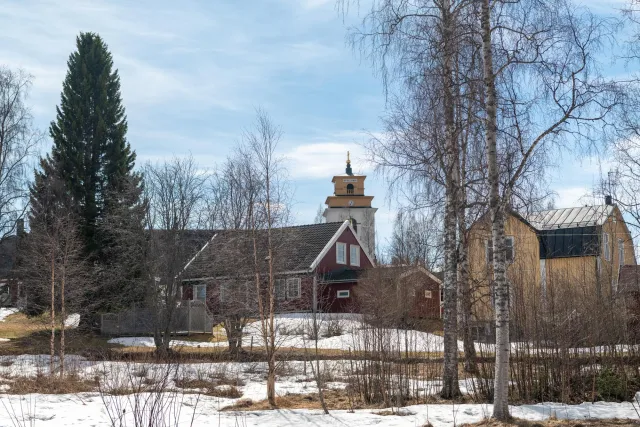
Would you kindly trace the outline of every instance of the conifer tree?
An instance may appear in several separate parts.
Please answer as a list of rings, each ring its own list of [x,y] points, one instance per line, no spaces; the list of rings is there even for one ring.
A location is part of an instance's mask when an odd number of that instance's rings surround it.
[[[76,39],[76,50],[69,57],[67,63],[68,67],[55,120],[51,122],[50,133],[53,143],[52,153],[41,161],[41,171],[36,172],[36,182],[45,182],[48,175],[55,175],[65,186],[65,202],[79,220],[87,258],[93,261],[98,273],[112,267],[119,261],[108,257],[114,254],[113,245],[115,241],[108,228],[104,227],[111,212],[132,212],[141,206],[142,180],[140,175],[134,172],[135,154],[126,139],[127,121],[120,93],[120,78],[117,71],[113,69],[113,60],[106,44],[98,34],[88,32],[79,34]],[[114,302],[109,299],[113,289],[105,290],[96,289],[90,297],[97,310],[114,308]],[[39,201],[47,196],[39,191],[42,186],[34,185],[31,194],[32,204],[31,219],[37,221],[37,216],[43,214],[42,207],[47,206]],[[127,225],[143,229],[141,216],[136,213],[131,218],[122,220],[136,223]],[[131,284],[129,278],[124,277],[117,281],[125,287]],[[123,301],[121,305],[131,303]]]

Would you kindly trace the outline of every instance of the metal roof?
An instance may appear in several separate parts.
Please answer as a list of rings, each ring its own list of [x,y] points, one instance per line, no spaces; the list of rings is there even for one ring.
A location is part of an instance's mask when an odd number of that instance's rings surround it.
[[[601,226],[612,213],[614,207],[611,205],[600,205],[598,206],[589,206],[570,208],[548,210],[531,213],[525,216],[526,220],[538,230],[550,230],[567,228]]]

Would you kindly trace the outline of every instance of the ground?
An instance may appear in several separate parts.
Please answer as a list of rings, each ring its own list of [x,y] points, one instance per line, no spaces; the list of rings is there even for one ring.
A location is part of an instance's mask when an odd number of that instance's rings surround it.
[[[224,352],[224,336],[220,334],[182,337],[173,343],[178,354],[194,355],[194,359],[182,358],[170,363],[160,363],[153,358],[150,338],[122,337],[109,341],[103,337],[86,335],[70,329],[70,349],[64,363],[65,376],[60,377],[61,363],[56,357],[52,370],[47,352],[49,335],[46,319],[28,319],[19,313],[0,313],[0,338],[10,339],[0,343],[0,426],[86,426],[139,425],[130,418],[136,415],[146,425],[154,425],[152,417],[162,417],[165,426],[211,426],[362,426],[422,426],[447,427],[475,423],[480,426],[496,427],[504,425],[485,421],[492,409],[491,405],[461,402],[441,404],[436,397],[440,387],[439,374],[419,364],[406,385],[423,397],[406,402],[400,408],[382,403],[367,403],[357,398],[351,373],[367,367],[367,360],[355,358],[367,352],[365,326],[352,316],[333,316],[322,319],[317,348],[326,356],[319,364],[330,415],[322,413],[315,379],[309,357],[315,349],[315,340],[309,340],[309,317],[299,315],[281,316],[278,320],[278,342],[287,358],[278,364],[276,388],[278,408],[272,410],[265,401],[266,365],[261,361],[233,362],[216,360],[207,362],[205,358]],[[597,402],[572,405],[553,403],[511,406],[511,414],[522,421],[505,425],[527,427],[627,426],[634,425],[630,420],[640,420],[640,406],[627,402]],[[417,331],[392,331],[385,345],[395,349],[408,349],[411,355],[438,354],[441,336]],[[259,356],[260,339],[255,324],[250,326],[245,339],[245,346]],[[471,376],[461,376],[460,387],[463,393],[473,393],[477,381]],[[102,351],[101,358],[86,349],[90,347]],[[138,411],[140,407],[155,408],[155,411]]]

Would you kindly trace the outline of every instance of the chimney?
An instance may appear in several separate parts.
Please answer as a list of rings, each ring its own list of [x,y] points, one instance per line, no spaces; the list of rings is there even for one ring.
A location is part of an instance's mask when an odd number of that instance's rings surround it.
[[[605,205],[612,206],[613,204],[612,200],[612,196],[610,195],[605,195]]]
[[[21,218],[16,221],[16,233],[18,237],[19,237],[23,236],[25,232],[24,227],[24,220],[25,219]]]

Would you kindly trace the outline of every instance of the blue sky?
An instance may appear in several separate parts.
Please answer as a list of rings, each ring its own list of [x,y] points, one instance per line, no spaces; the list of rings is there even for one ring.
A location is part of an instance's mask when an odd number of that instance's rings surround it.
[[[280,150],[287,159],[292,184],[296,223],[312,222],[318,207],[332,191],[331,177],[343,172],[346,151],[351,150],[355,171],[369,174],[366,193],[375,196],[374,206],[380,208],[376,216],[378,239],[383,245],[390,235],[395,206],[389,199],[384,183],[362,161],[362,151],[358,144],[366,140],[368,132],[379,132],[385,102],[380,81],[374,76],[368,63],[362,62],[345,42],[346,27],[358,22],[355,12],[345,20],[335,7],[335,0],[172,1],[122,0],[3,0],[0,12],[0,64],[27,70],[35,77],[30,99],[37,126],[45,131],[55,115],[68,56],[75,46],[75,37],[81,30],[98,32],[108,44],[122,79],[122,94],[129,121],[128,138],[141,163],[192,153],[202,167],[213,168],[239,139],[243,129],[251,124],[257,106],[265,108],[284,132]],[[553,172],[552,187],[558,194],[556,206],[566,207],[585,202],[579,199],[590,191],[600,173],[596,158],[579,160],[565,155]],[[611,11],[622,3],[614,1],[593,3],[603,12]]]

